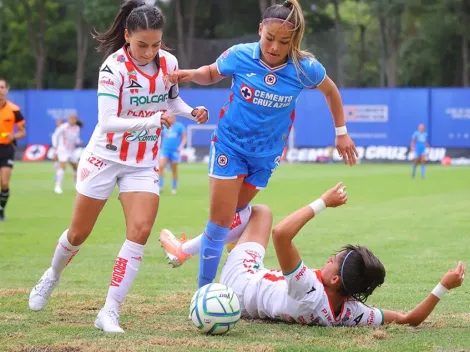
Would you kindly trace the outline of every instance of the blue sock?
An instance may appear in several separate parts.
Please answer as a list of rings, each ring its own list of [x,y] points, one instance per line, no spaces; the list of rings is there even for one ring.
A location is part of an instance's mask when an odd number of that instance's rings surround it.
[[[416,170],[417,165],[413,163],[412,172],[412,178],[416,177],[415,176]]]
[[[159,181],[160,188],[163,188],[164,184],[164,178],[162,175],[160,178],[160,183]]]
[[[251,205],[249,202],[245,207],[237,208],[236,211],[237,213],[240,212]]]
[[[218,267],[223,251],[225,240],[229,231],[229,227],[221,227],[209,221],[208,221],[203,235],[201,240],[200,255],[199,278],[198,285],[199,289],[207,284],[212,283],[216,276]]]
[[[423,164],[421,164],[421,171],[420,169],[421,174],[421,178],[424,178],[425,174],[425,165]]]
[[[172,189],[175,190],[177,189],[177,186],[178,180],[173,179],[172,182]]]

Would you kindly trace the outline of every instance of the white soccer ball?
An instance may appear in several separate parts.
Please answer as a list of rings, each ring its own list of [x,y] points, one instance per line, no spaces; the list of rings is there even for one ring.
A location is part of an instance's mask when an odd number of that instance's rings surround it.
[[[239,299],[232,289],[222,284],[212,283],[202,287],[193,295],[190,306],[190,317],[197,328],[203,333],[214,335],[218,335],[226,333],[233,328],[240,318],[241,312]]]

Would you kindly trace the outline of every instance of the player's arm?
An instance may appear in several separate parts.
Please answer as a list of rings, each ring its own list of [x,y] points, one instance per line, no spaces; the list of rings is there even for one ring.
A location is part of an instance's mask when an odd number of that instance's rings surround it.
[[[25,122],[24,116],[22,114],[20,110],[16,110],[15,112],[14,110],[15,120],[15,124],[17,128],[17,132],[13,134],[12,139],[12,141],[14,141],[25,137],[26,133]]]
[[[182,150],[186,144],[187,142],[187,134],[184,130],[181,134],[181,142],[178,148],[178,150]]]
[[[416,136],[415,132],[412,136],[411,141],[410,150],[413,151],[415,150]]]
[[[307,223],[327,207],[336,207],[345,204],[347,200],[347,195],[341,182],[329,190],[318,199],[310,204],[299,209],[288,216],[274,227],[272,234],[273,241],[277,256],[279,262],[283,273],[290,273],[298,268],[301,262],[300,254],[293,242],[294,238],[303,227]]]
[[[440,282],[429,295],[410,312],[405,314],[394,311],[387,310],[383,310],[384,316],[384,323],[390,323],[394,322],[398,324],[406,324],[414,326],[418,326],[428,317],[445,294],[451,289],[461,286],[466,272],[466,268],[462,262],[459,262],[456,268],[448,271]]]
[[[57,150],[59,140],[64,131],[65,125],[66,124],[63,124],[58,127],[57,127],[51,137],[52,145],[53,148]]]
[[[195,108],[188,105],[179,95],[179,90],[178,83],[175,83],[170,89],[169,93],[168,108],[170,113],[175,115],[182,116],[197,122],[199,124],[208,122],[209,117],[209,113],[208,109],[203,106],[199,106]],[[178,64],[176,61],[175,72],[177,72]],[[169,74],[171,80],[172,73]]]
[[[178,70],[169,75],[171,83],[192,82],[202,85],[211,85],[220,81],[229,75],[233,75],[238,63],[237,46],[233,46],[218,57],[215,63],[208,65],[206,65],[194,70]]]
[[[313,60],[308,69],[310,76],[310,83],[314,83],[312,88],[318,88],[323,93],[334,121],[336,137],[336,147],[345,164],[354,165],[356,162],[356,158],[359,156],[353,141],[349,136],[347,130],[345,120],[341,95],[335,83],[328,77],[324,68],[317,60]]]
[[[105,63],[99,74],[98,83],[98,120],[102,133],[113,133],[138,131],[146,129],[160,128],[162,124],[169,125],[169,117],[161,111],[152,116],[147,118],[129,118],[123,119],[118,117],[118,112],[120,101],[120,89],[124,83],[124,78],[117,68],[111,67]]]

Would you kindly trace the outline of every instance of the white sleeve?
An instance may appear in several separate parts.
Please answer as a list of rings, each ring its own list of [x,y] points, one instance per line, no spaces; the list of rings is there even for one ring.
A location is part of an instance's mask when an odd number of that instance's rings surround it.
[[[322,293],[323,289],[321,284],[314,273],[301,261],[297,267],[292,271],[288,273],[284,273],[285,278],[288,286],[288,295],[293,299],[297,301],[301,301],[307,299],[310,301],[315,301],[318,297]]]
[[[173,99],[169,99],[168,102],[169,112],[175,115],[182,116],[190,119],[195,121],[195,117],[191,115],[194,109],[187,104],[181,97],[177,96],[177,97]]]
[[[107,70],[101,69],[99,74],[98,93],[98,119],[100,128],[103,133],[109,133],[130,132],[161,127],[161,123],[160,120],[162,113],[160,112],[148,118],[118,118],[118,110],[120,95],[120,88],[123,83],[123,79],[119,79],[112,71],[109,66],[105,63],[104,66]]]
[[[349,305],[352,309],[352,318],[347,321],[349,326],[377,326],[382,325],[384,320],[384,316],[382,310],[378,308],[369,307],[364,304],[360,302],[354,301]]]
[[[59,139],[63,132],[65,127],[65,124],[60,125],[62,126],[57,127],[52,135],[51,139],[52,141],[52,147],[56,149],[57,149]]]

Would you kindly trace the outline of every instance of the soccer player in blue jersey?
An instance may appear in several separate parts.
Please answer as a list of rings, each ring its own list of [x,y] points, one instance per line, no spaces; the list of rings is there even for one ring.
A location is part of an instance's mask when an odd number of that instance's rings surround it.
[[[415,176],[416,170],[418,164],[421,163],[421,168],[420,170],[421,178],[424,179],[425,173],[425,154],[426,148],[430,147],[428,140],[428,135],[425,131],[424,123],[418,126],[418,130],[413,133],[411,141],[411,151],[414,152],[414,162],[412,168],[412,178],[416,177]]]
[[[341,96],[335,84],[326,74],[324,67],[308,52],[301,50],[301,42],[306,28],[302,10],[297,0],[288,0],[281,4],[271,6],[264,12],[259,28],[260,42],[235,45],[223,53],[213,64],[194,70],[179,70],[169,76],[173,83],[192,81],[201,85],[211,85],[228,76],[232,77],[232,86],[229,100],[221,111],[218,125],[212,137],[209,159],[210,193],[210,215],[202,238],[200,252],[199,288],[214,280],[223,250],[224,243],[236,213],[244,209],[261,189],[265,188],[274,170],[279,166],[282,154],[295,118],[295,105],[300,92],[305,89],[317,89],[324,94],[336,126],[336,148],[346,164],[352,165],[356,164],[357,150],[346,129]],[[164,251],[175,250],[174,246],[182,246],[182,241],[175,238],[160,237]]]
[[[161,155],[159,163],[160,191],[163,191],[164,183],[164,170],[167,162],[170,162],[172,171],[172,194],[176,194],[178,179],[178,173],[177,168],[181,158],[180,154],[187,141],[186,127],[180,122],[176,121],[170,128],[164,128],[162,132],[162,139]]]

